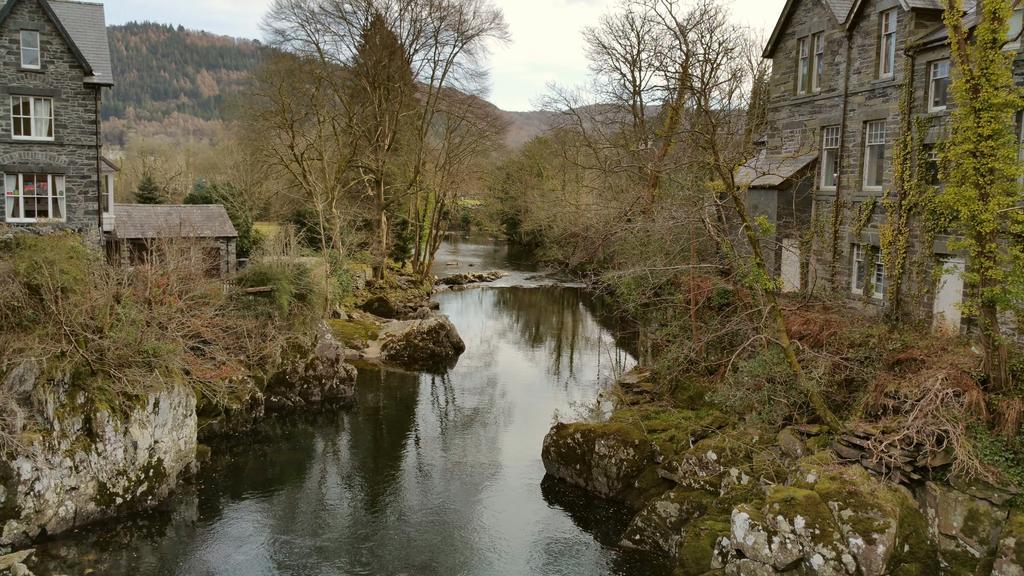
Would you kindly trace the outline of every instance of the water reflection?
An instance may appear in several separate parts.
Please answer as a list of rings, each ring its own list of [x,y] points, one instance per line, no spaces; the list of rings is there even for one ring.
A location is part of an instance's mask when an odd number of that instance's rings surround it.
[[[352,412],[296,421],[275,421],[236,446],[217,446],[215,461],[203,469],[194,488],[176,496],[168,511],[94,528],[43,547],[40,574],[79,573],[90,567],[105,575],[159,576],[372,575],[654,575],[668,573],[648,558],[624,554],[614,547],[625,516],[617,508],[566,494],[560,487],[542,483],[541,442],[555,412],[571,410],[572,404],[590,402],[611,378],[634,362],[598,321],[599,303],[575,289],[483,289],[443,294],[438,298],[467,343],[467,351],[456,367],[443,376],[361,370],[358,386],[358,405]]]

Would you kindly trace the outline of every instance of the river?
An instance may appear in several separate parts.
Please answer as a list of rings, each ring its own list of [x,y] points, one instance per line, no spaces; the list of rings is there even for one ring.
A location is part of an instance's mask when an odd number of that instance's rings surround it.
[[[557,414],[566,417],[598,409],[594,401],[615,376],[634,365],[633,357],[617,344],[601,315],[600,303],[578,288],[553,285],[535,277],[536,269],[499,241],[453,241],[442,247],[436,272],[441,275],[455,271],[505,269],[511,274],[493,286],[441,293],[436,297],[465,340],[468,350],[448,374],[432,376],[361,369],[357,390],[358,404],[351,411],[314,418],[271,421],[243,442],[217,447],[193,483],[181,491],[160,511],[84,529],[41,546],[37,574],[82,574],[87,567],[104,576],[307,576],[364,575],[401,576],[599,575],[656,576],[670,572],[656,559],[614,547],[628,515],[612,504],[595,501],[556,482],[546,481],[540,456],[542,440]]]

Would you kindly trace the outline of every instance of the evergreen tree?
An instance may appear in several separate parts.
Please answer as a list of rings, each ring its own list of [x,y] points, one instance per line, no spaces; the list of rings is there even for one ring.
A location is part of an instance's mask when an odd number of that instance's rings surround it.
[[[188,205],[209,205],[218,204],[224,207],[238,235],[236,247],[237,258],[249,258],[262,242],[262,238],[254,226],[253,220],[242,208],[237,190],[232,185],[222,185],[210,182],[204,179],[199,179],[194,183],[192,191],[185,197],[184,203]]]
[[[150,205],[159,204],[165,204],[167,201],[166,197],[156,182],[152,175],[147,173],[143,177],[135,196],[137,204],[146,204]]]

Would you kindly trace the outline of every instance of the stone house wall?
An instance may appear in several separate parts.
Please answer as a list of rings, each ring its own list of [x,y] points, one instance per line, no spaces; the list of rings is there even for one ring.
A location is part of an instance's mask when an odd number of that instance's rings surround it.
[[[98,238],[99,219],[97,162],[100,151],[97,140],[99,118],[98,107],[102,88],[85,84],[85,70],[52,22],[36,0],[23,0],[15,5],[12,12],[0,27],[0,153],[0,170],[6,172],[66,175],[66,222],[35,225],[50,228],[66,228],[84,232],[88,238]],[[52,97],[54,101],[54,142],[27,142],[13,140],[10,95],[41,96]],[[39,71],[20,69],[20,32],[23,28],[40,31],[42,66]],[[0,221],[6,219],[4,202],[0,202]]]
[[[805,232],[814,232],[810,254],[803,254],[818,289],[865,303],[880,310],[885,301],[855,295],[852,290],[853,244],[880,246],[879,234],[886,217],[880,200],[893,189],[893,150],[902,130],[900,102],[905,81],[913,82],[912,117],[923,119],[927,127],[924,143],[929,146],[942,141],[948,124],[948,112],[928,113],[929,66],[933,61],[950,57],[946,45],[919,49],[914,40],[942,25],[942,10],[928,9],[905,10],[898,0],[863,0],[846,23],[840,23],[825,0],[795,0],[770,54],[773,64],[769,99],[767,145],[768,153],[776,158],[811,152],[821,153],[822,130],[828,126],[841,126],[840,167],[836,190],[821,189],[821,157],[812,167],[814,204],[811,216],[802,224]],[[911,239],[915,259],[926,263],[924,270],[908,271],[904,279],[909,310],[922,319],[931,316],[935,278],[933,267],[940,256],[953,254],[947,237],[924,238],[918,235]],[[825,33],[825,64],[821,91],[815,95],[796,94],[799,51],[798,39],[820,31]],[[864,190],[864,179],[866,123],[881,120],[886,125],[883,190]],[[881,12],[896,9],[896,64],[892,78],[879,78]],[[863,229],[856,230],[863,207],[873,201],[876,207]],[[1024,60],[1018,57],[1014,70],[1019,84],[1024,85]],[[832,226],[837,205],[839,209],[838,227]],[[785,189],[777,191],[781,197],[789,193]]]

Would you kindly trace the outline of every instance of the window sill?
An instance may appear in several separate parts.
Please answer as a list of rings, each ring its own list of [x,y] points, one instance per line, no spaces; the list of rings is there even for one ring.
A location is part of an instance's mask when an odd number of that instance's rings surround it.
[[[884,188],[882,185],[877,187],[863,187],[860,192],[867,195],[874,195],[883,192]]]
[[[12,136],[10,139],[11,142],[18,143],[48,144],[56,144],[60,142],[54,138],[34,138],[16,137]]]
[[[947,110],[947,107],[943,107],[939,108],[930,108],[927,110],[927,114],[936,116],[944,114]]]
[[[890,86],[896,84],[896,80],[894,76],[890,76],[886,77],[878,78],[871,81],[871,86],[874,88]]]
[[[22,73],[43,73],[45,69],[41,68],[19,67],[17,70]]]

